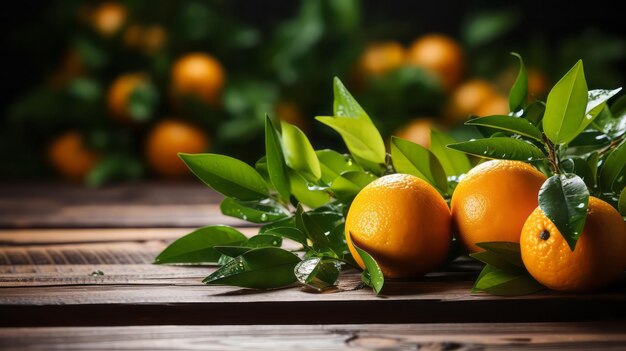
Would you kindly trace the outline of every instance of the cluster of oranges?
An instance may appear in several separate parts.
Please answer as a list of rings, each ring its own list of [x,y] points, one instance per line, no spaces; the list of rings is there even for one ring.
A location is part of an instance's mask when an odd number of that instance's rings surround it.
[[[467,252],[476,252],[480,250],[475,243],[499,241],[520,242],[523,263],[533,277],[547,288],[562,291],[587,291],[601,288],[619,278],[626,267],[626,224],[619,213],[607,203],[594,197],[590,198],[587,220],[573,252],[554,224],[546,217],[538,206],[537,193],[547,177],[529,164],[517,161],[492,160],[476,166],[461,179],[453,194],[450,207],[439,193],[428,183],[412,175],[395,174],[382,177],[366,186],[353,201],[346,220],[346,239],[353,255],[361,267],[365,267],[354,248],[352,241],[372,255],[377,261],[384,275],[390,278],[408,278],[428,273],[444,262],[450,249],[453,234]]]
[[[447,103],[440,116],[417,116],[396,132],[397,136],[428,147],[430,128],[437,120],[445,126],[454,126],[462,123],[472,116],[483,116],[505,114],[509,112],[508,99],[503,91],[512,85],[515,75],[515,71],[505,71],[494,83],[482,78],[470,78],[465,80],[467,63],[466,56],[462,47],[457,41],[445,35],[439,34],[427,34],[417,39],[406,49],[399,43],[391,41],[370,44],[361,55],[358,65],[358,73],[367,76],[381,76],[404,65],[421,67],[438,79],[447,96]],[[542,97],[547,91],[548,83],[541,71],[536,68],[528,68],[529,95],[533,97]]]

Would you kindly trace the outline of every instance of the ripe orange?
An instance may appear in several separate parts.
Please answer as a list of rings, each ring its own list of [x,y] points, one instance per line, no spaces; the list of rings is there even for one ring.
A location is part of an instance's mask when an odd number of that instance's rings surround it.
[[[66,179],[74,181],[78,181],[83,180],[88,173],[95,167],[99,159],[99,155],[85,146],[83,136],[77,131],[69,131],[57,137],[49,144],[47,152],[49,161],[55,170]]]
[[[498,160],[492,160],[478,165],[466,174],[461,180],[454,191],[451,201],[452,223],[454,233],[469,252],[481,251],[475,244],[480,242],[499,241],[519,242],[521,230],[528,216],[538,205],[538,192],[546,177],[527,163],[518,161]]]
[[[439,34],[427,34],[417,39],[410,47],[407,54],[407,59],[408,63],[422,67],[436,74],[440,79],[444,89],[449,90],[455,86],[461,79],[464,72],[465,60],[463,50],[459,44],[453,39],[447,36]]]
[[[90,18],[92,27],[104,37],[111,37],[117,33],[125,23],[127,16],[127,9],[122,5],[116,2],[103,2],[92,11]]]
[[[112,115],[120,121],[129,122],[133,121],[129,111],[129,99],[134,90],[149,82],[146,75],[139,73],[131,73],[129,74],[124,74],[116,78],[111,85],[108,91],[107,98],[107,105]]]
[[[432,186],[415,176],[403,174],[392,174],[377,179],[361,190],[352,203],[347,216],[345,227],[346,239],[351,253],[359,265],[364,268],[364,264],[352,244],[352,237],[357,246],[370,254],[378,263],[385,277],[392,278],[412,277],[422,275],[433,270],[444,261],[448,253],[451,241],[450,222],[450,211],[444,199]]]
[[[475,115],[481,117],[493,115],[507,115],[509,112],[509,99],[501,95],[495,95],[485,102],[479,106],[477,110],[475,111]]]
[[[626,224],[619,213],[607,203],[594,197],[590,197],[587,217],[584,228],[578,240],[573,253],[557,228],[545,215],[540,208],[535,209],[526,222],[523,228],[520,242],[522,258],[525,266],[533,277],[544,286],[554,290],[573,292],[588,291],[602,288],[613,282],[622,275],[625,267],[624,262],[624,254],[626,250]]]
[[[497,92],[494,86],[490,83],[482,79],[472,79],[465,82],[455,89],[451,96],[445,113],[447,122],[451,124],[457,124],[462,123],[467,120],[469,116],[476,115],[481,106],[497,96]]]
[[[225,82],[225,74],[221,65],[216,59],[209,55],[202,53],[193,53],[182,57],[173,64],[171,72],[171,90],[175,97],[184,96],[192,96],[207,104],[215,104],[218,102],[222,88]]]
[[[405,59],[405,49],[399,43],[392,41],[388,41],[386,42],[372,43],[367,46],[359,59],[358,68],[361,73],[370,76],[382,75],[402,65]]]
[[[306,133],[309,131],[309,125],[303,116],[301,111],[295,103],[287,101],[282,101],[277,104],[275,108],[276,115],[278,120],[287,122],[296,126]]]
[[[430,148],[430,131],[433,123],[431,119],[427,118],[416,118],[411,121],[394,134],[399,137],[410,141],[420,145],[426,148]]]
[[[190,123],[173,119],[167,119],[158,123],[149,133],[146,143],[146,150],[147,160],[150,165],[158,174],[169,177],[178,177],[188,174],[187,168],[177,155],[179,152],[188,153],[199,153],[204,152],[209,148],[210,140],[208,136],[198,127]]]

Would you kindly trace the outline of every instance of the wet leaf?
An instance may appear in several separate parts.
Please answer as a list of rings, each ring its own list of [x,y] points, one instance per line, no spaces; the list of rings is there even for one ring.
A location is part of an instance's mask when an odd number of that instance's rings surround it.
[[[483,126],[516,134],[534,139],[538,141],[542,141],[542,136],[540,131],[532,123],[525,119],[517,117],[498,115],[489,116],[472,119],[464,123],[467,125]]]
[[[215,250],[213,246],[224,246],[239,245],[247,240],[246,236],[237,230],[231,227],[218,225],[200,228],[176,240],[158,255],[155,259],[155,264],[204,264],[217,262],[220,257],[220,253]]]
[[[391,142],[391,153],[394,167],[398,173],[403,173],[410,174],[424,180],[436,188],[443,194],[447,193],[448,187],[446,175],[441,164],[435,155],[429,150],[422,146],[401,138],[392,137]]]
[[[537,147],[529,143],[522,140],[506,137],[492,137],[494,138],[480,139],[447,145],[449,148],[477,156],[494,159],[518,160],[527,162],[545,159],[546,155]]]
[[[270,118],[266,114],[265,121],[265,136],[266,158],[266,164],[268,176],[275,189],[283,199],[289,199],[290,195],[290,183],[284,156],[282,149],[282,142]]]
[[[254,223],[262,223],[273,222],[286,217],[290,214],[285,208],[274,201],[269,199],[258,201],[250,201],[246,202],[237,200],[232,198],[225,198],[220,205],[221,212],[225,215],[242,219],[243,220]]]
[[[511,55],[515,56],[519,61],[520,66],[518,74],[514,83],[510,91],[509,98],[509,105],[510,111],[514,112],[517,111],[523,107],[526,101],[528,92],[528,75],[522,58],[519,54],[515,53],[511,53]]]

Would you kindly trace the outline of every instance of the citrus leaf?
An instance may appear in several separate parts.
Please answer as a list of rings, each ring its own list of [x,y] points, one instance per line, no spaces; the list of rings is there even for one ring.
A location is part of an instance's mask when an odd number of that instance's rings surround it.
[[[208,285],[224,285],[260,289],[269,289],[287,286],[297,281],[294,272],[294,268],[301,260],[294,254],[281,248],[271,247],[264,247],[250,250],[234,258],[207,277],[202,282]]]
[[[531,294],[544,289],[545,288],[535,280],[526,272],[510,272],[488,265],[482,270],[486,272],[481,274],[474,286],[474,291],[483,291],[493,295],[508,296],[515,296]]]
[[[239,218],[252,223],[261,223],[272,222],[286,217],[290,214],[284,207],[271,200],[267,199],[260,201],[251,201],[245,202],[230,198],[226,198],[221,202],[220,207],[222,214],[233,217]]]
[[[297,230],[298,229],[306,235],[306,236],[313,244],[314,249],[328,249],[330,244],[325,231],[318,222],[313,219],[306,213],[304,211],[300,203],[297,208],[295,216]]]
[[[585,130],[580,133],[575,139],[571,141],[563,151],[563,155],[583,155],[603,148],[609,145],[611,141],[608,136],[607,136],[601,132],[594,130]]]
[[[267,234],[286,238],[297,242],[306,246],[308,246],[306,236],[303,232],[296,228],[292,227],[278,227],[265,231],[265,234]]]
[[[598,89],[588,91],[588,99],[585,116],[579,128],[579,133],[583,131],[600,113],[604,108],[608,100],[622,90],[622,88],[612,90]]]
[[[483,126],[513,133],[528,137],[542,142],[542,137],[541,133],[537,127],[527,120],[522,118],[502,115],[493,115],[484,117],[476,118],[466,121],[465,125]]]
[[[465,173],[469,171],[471,167],[471,164],[467,156],[463,153],[446,147],[446,145],[457,142],[452,137],[444,133],[431,129],[431,151],[437,158],[441,164],[447,176],[457,176]]]
[[[621,215],[625,217],[626,217],[626,186],[621,192],[618,203],[618,209]]]
[[[511,112],[515,112],[522,108],[526,101],[528,92],[528,75],[522,58],[519,54],[515,53],[510,54],[514,56],[519,59],[520,66],[518,74],[514,83],[510,91],[509,98],[509,107]]]
[[[250,237],[243,245],[247,247],[253,248],[268,247],[280,247],[282,244],[282,238],[279,236],[268,234],[257,234],[257,235]]]
[[[194,174],[207,185],[226,196],[236,198],[240,200],[255,200],[267,198],[269,194],[267,186],[261,175],[253,168],[247,164],[231,157],[217,154],[192,154],[178,153],[179,156]]]
[[[623,142],[609,154],[601,168],[599,179],[602,190],[608,192],[619,192],[626,184],[626,143]]]
[[[561,161],[560,167],[564,172],[568,173],[572,173],[578,175],[585,183],[589,188],[594,188],[596,179],[592,169],[590,167],[588,161],[580,157],[569,157]]]
[[[366,267],[364,273],[368,272],[367,275],[362,275],[362,279],[364,277],[368,278],[362,281],[367,285],[373,288],[377,295],[382,289],[384,285],[384,277],[381,269],[378,264],[375,260],[370,254],[363,250],[359,248],[353,239],[351,232],[350,235],[351,241],[355,249],[359,255]]]
[[[266,224],[259,228],[259,234],[265,234],[271,230],[281,227],[290,227],[295,228],[295,220],[294,216],[290,217],[275,221],[276,222]]]
[[[569,72],[553,87],[548,96],[546,104],[546,109],[543,121],[543,126],[546,136],[555,144],[566,144],[576,137],[586,114],[586,110],[588,99],[587,85],[585,79],[582,61],[580,59]]]
[[[442,193],[445,194],[448,189],[446,174],[441,164],[434,154],[429,150],[420,145],[414,143],[407,140],[392,136],[391,141],[391,153],[395,170],[400,173],[410,174],[422,179],[432,185]]]
[[[246,252],[247,252],[253,249],[252,248],[244,246],[228,246],[224,245],[226,246],[215,246],[214,249],[218,252],[225,256],[233,258],[241,255]],[[225,262],[221,263],[224,264]],[[220,260],[222,259],[221,257]]]
[[[593,181],[594,187],[598,184],[597,178],[597,174],[599,163],[599,155],[598,151],[593,153],[589,154],[586,159],[586,161],[589,167]]]
[[[286,163],[291,169],[302,175],[309,180],[316,181],[321,178],[321,168],[316,153],[305,134],[297,127],[284,121],[281,122],[283,150],[284,152]]]
[[[333,115],[337,117],[346,117],[370,120],[368,115],[347,89],[338,77],[334,77],[333,82],[333,92],[334,96],[333,107]]]
[[[533,125],[538,126],[542,120],[545,112],[545,104],[541,101],[535,101],[526,107],[523,112],[522,117],[532,123]]]
[[[200,228],[178,239],[171,244],[156,257],[154,263],[159,264],[201,264],[217,262],[220,257],[220,253],[215,250],[213,246],[218,246],[239,245],[247,240],[246,236],[237,230],[231,227],[218,225],[205,227]]]
[[[506,137],[495,137],[491,138],[472,140],[465,142],[447,145],[448,148],[461,151],[470,154],[481,157],[496,159],[518,160],[527,162],[546,158],[543,152],[537,147],[523,140]]]
[[[266,114],[265,121],[265,138],[266,158],[267,170],[269,178],[274,187],[283,199],[289,199],[290,195],[290,184],[284,156],[282,149],[282,142],[270,118]]]
[[[317,290],[322,291],[335,286],[341,269],[341,263],[335,260],[324,259],[317,257],[313,257],[304,260],[297,264],[294,270],[295,275],[300,283],[304,284]]]
[[[330,201],[331,199],[330,195],[324,190],[313,190],[309,188],[309,182],[300,175],[294,171],[289,171],[290,189],[293,196],[300,202],[311,208],[316,208],[324,205]]]
[[[477,246],[489,252],[493,253],[497,255],[509,263],[517,267],[524,267],[522,262],[520,244],[515,242],[481,242],[476,244]]]
[[[349,203],[364,187],[377,178],[373,174],[360,171],[348,171],[343,173],[333,181],[330,187],[338,200]]]
[[[321,178],[324,183],[330,185],[334,179],[338,177],[342,173],[346,171],[361,171],[362,169],[355,163],[352,160],[348,155],[343,155],[333,150],[326,149],[324,150],[317,150],[316,153],[320,162],[322,174]]]
[[[542,211],[555,225],[568,244],[571,250],[573,251],[584,226],[586,218],[589,198],[589,192],[583,180],[578,176],[574,174],[557,174],[547,179],[540,189],[538,198],[540,207]]]

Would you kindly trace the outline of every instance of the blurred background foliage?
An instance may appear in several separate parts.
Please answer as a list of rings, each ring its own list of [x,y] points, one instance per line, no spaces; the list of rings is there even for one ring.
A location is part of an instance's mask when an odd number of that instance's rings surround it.
[[[433,4],[394,1],[318,0],[255,2],[241,1],[94,1],[66,0],[35,4],[26,0],[14,10],[2,9],[9,29],[3,30],[9,54],[4,69],[0,149],[6,160],[0,164],[0,176],[5,179],[58,178],[97,185],[116,180],[133,180],[152,177],[179,178],[188,173],[175,152],[220,152],[252,162],[263,153],[264,114],[293,123],[308,134],[317,148],[343,148],[337,137],[314,121],[314,116],[332,113],[332,76],[341,77],[386,137],[394,134],[428,146],[430,127],[447,130],[458,139],[472,138],[472,130],[458,126],[469,117],[508,113],[507,94],[517,72],[517,62],[509,53],[520,52],[529,68],[529,92],[532,99],[544,99],[551,86],[578,58],[583,58],[590,88],[615,88],[625,83],[626,42],[611,9],[587,9],[571,13],[552,3],[526,2],[471,2],[439,1]],[[568,20],[557,18],[567,12]]]

